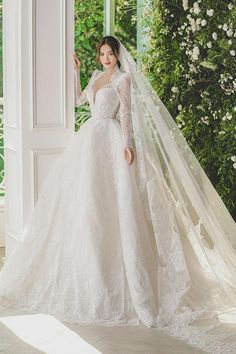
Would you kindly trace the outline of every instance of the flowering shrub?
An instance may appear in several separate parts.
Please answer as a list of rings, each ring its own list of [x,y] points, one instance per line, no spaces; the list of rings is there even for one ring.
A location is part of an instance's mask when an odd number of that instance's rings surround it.
[[[200,0],[196,1],[184,0],[148,0],[145,7],[144,23],[147,29],[148,37],[147,49],[142,57],[142,67],[152,84],[174,118],[199,161],[228,208],[232,215],[236,218],[236,98],[236,51],[236,32],[235,28],[236,18],[236,6],[229,0]]]

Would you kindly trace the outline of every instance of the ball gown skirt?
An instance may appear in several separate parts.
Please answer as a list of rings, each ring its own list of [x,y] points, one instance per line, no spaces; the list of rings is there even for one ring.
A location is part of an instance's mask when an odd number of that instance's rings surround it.
[[[147,325],[151,325],[157,313],[157,285],[155,248],[146,224],[135,180],[135,162],[129,166],[123,155],[123,140],[120,124],[117,119],[102,119],[90,118],[83,124],[78,133],[74,134],[62,155],[58,158],[43,185],[40,197],[19,242],[8,260],[6,268],[0,272],[0,304],[17,305],[33,312],[40,312],[56,315],[59,319],[88,324],[139,323],[139,318]]]

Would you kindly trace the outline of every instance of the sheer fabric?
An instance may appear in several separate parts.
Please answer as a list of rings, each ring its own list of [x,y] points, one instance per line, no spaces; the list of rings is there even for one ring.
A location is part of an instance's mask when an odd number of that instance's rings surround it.
[[[45,181],[34,209],[13,252],[0,273],[0,304],[23,308],[32,312],[42,312],[52,314],[63,320],[84,324],[113,325],[139,324],[165,331],[209,353],[236,353],[234,308],[236,301],[236,285],[235,224],[168,112],[142,73],[136,70],[136,64],[120,41],[120,53],[121,69],[117,65],[111,77],[111,82],[105,85],[94,96],[93,83],[104,73],[98,69],[94,71],[85,90],[81,90],[79,72],[75,72],[75,102],[77,106],[89,102],[92,117],[85,122],[77,133],[73,133],[63,154],[57,159]],[[123,148],[132,145],[136,153],[134,163],[129,166],[123,155]],[[221,324],[219,317],[231,323]]]
[[[131,132],[131,117],[130,113],[131,109],[131,83],[130,78],[128,73],[122,73],[119,69],[117,64],[111,78],[112,85],[118,96],[119,100],[119,105],[118,118],[120,122],[122,130],[124,143],[124,147],[132,147]],[[76,69],[74,72],[75,78],[75,105],[80,106],[88,102],[88,97],[92,96],[94,101],[94,91],[93,88],[94,83],[104,72],[99,70],[94,70],[88,84],[82,92],[80,80],[80,70]],[[102,88],[98,90],[97,94],[106,87],[110,86],[106,84]],[[109,105],[108,107],[110,107],[112,100]],[[92,99],[90,100],[94,103]]]

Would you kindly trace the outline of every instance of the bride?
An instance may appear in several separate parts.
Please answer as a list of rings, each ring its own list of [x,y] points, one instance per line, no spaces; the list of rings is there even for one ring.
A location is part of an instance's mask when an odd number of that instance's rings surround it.
[[[92,117],[85,122],[77,133],[73,133],[63,153],[54,163],[42,188],[37,202],[23,230],[21,238],[0,272],[0,305],[18,307],[34,313],[39,312],[55,315],[58,319],[82,324],[105,325],[142,325],[163,330],[201,349],[214,353],[236,353],[236,343],[232,336],[236,334],[236,251],[235,224],[222,201],[207,177],[169,113],[141,71],[137,70],[134,60],[121,42],[113,36],[105,36],[97,46],[98,62],[103,65],[103,70],[94,70],[86,88],[82,92],[80,82],[80,63],[75,54],[76,104],[78,107],[88,101]]]

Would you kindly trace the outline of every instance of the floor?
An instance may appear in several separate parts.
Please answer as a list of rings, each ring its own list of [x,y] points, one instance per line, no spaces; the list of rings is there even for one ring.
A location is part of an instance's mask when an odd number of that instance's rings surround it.
[[[166,335],[155,329],[149,329],[144,326],[124,326],[115,327],[79,325],[60,322],[52,316],[41,314],[31,314],[20,310],[8,308],[0,309],[0,353],[11,354],[28,354],[39,353],[62,354],[131,354],[196,354],[204,352],[194,349],[185,343]],[[4,249],[0,247],[0,269],[3,265]]]

